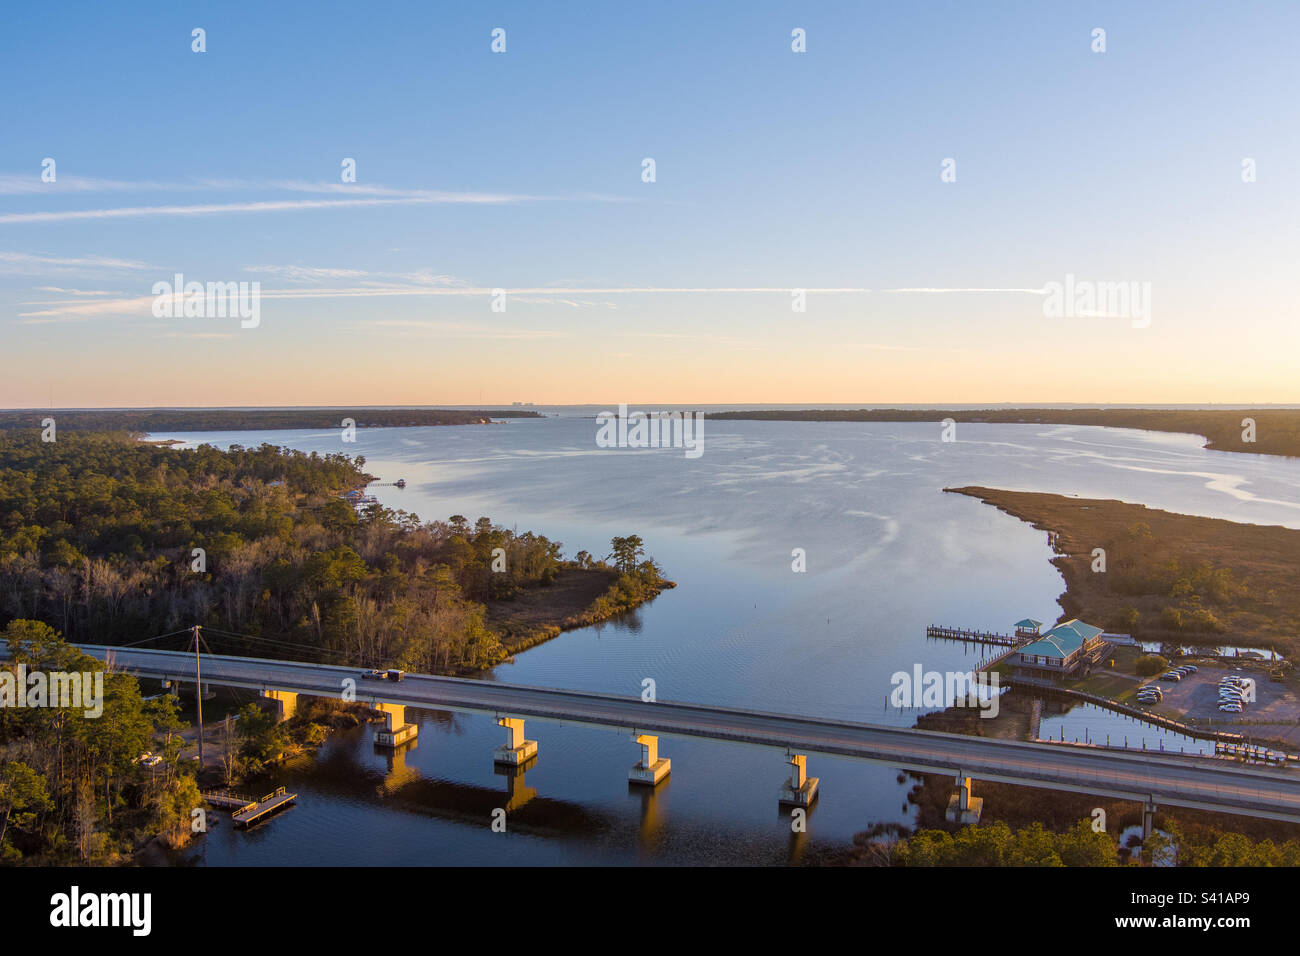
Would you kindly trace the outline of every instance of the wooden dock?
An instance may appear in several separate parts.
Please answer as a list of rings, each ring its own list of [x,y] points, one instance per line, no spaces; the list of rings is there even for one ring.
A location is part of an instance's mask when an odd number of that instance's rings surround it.
[[[968,629],[939,626],[932,625],[927,627],[925,635],[929,638],[944,639],[964,642],[989,644],[1012,647],[1016,647],[1036,639],[1036,635],[1027,637]]]
[[[203,797],[209,804],[231,811],[232,820],[237,827],[246,827],[268,815],[296,801],[297,794],[287,792],[283,786],[272,793],[264,796],[257,801],[229,791],[211,791],[203,793]]]
[[[254,802],[248,798],[224,791],[205,791],[201,794],[210,805],[220,807],[224,809],[242,809]]]

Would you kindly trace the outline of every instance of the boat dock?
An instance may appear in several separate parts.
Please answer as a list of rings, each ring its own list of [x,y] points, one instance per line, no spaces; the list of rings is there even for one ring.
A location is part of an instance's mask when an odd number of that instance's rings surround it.
[[[209,791],[202,794],[206,802],[214,806],[230,810],[233,822],[239,827],[246,827],[268,815],[296,801],[297,794],[287,792],[283,786],[272,793],[255,800],[227,791]]]
[[[1012,647],[1016,647],[1029,642],[1033,637],[1020,636],[960,628],[930,625],[926,628],[926,638],[944,639],[972,643],[981,643]]]

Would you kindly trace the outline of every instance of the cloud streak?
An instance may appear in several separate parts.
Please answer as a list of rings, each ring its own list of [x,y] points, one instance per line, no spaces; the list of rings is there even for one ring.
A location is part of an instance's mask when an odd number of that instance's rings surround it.
[[[32,271],[44,269],[82,269],[145,270],[153,267],[143,262],[111,257],[92,256],[72,257],[57,257],[34,253],[12,252],[0,251],[0,265],[9,265]]]
[[[186,217],[229,214],[306,211],[313,210],[408,205],[449,204],[506,204],[530,201],[538,197],[503,194],[473,193],[439,193],[426,196],[390,198],[296,200],[273,200],[187,205],[141,206],[80,210],[47,211],[0,214],[0,224],[23,224],[147,217]]]

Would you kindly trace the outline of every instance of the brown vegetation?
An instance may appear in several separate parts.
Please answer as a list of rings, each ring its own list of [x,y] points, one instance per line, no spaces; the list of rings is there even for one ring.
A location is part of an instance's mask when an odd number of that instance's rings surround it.
[[[1053,561],[1065,579],[1066,591],[1058,600],[1067,617],[1078,617],[1109,630],[1132,634],[1144,640],[1203,645],[1233,644],[1271,648],[1290,656],[1300,650],[1300,590],[1295,585],[1296,568],[1300,566],[1300,531],[1171,513],[1114,500],[1083,499],[1048,494],[965,487],[944,490],[972,496],[1051,533],[1057,556]],[[1097,547],[1105,551],[1105,573],[1092,571]]]

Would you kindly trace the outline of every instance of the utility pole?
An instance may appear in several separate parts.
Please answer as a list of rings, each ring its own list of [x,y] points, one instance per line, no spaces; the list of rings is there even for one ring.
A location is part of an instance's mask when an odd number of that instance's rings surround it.
[[[196,705],[198,728],[199,775],[202,774],[204,763],[203,725],[202,708],[202,692],[199,647],[199,639],[200,625],[194,625],[193,631],[196,671]]]

